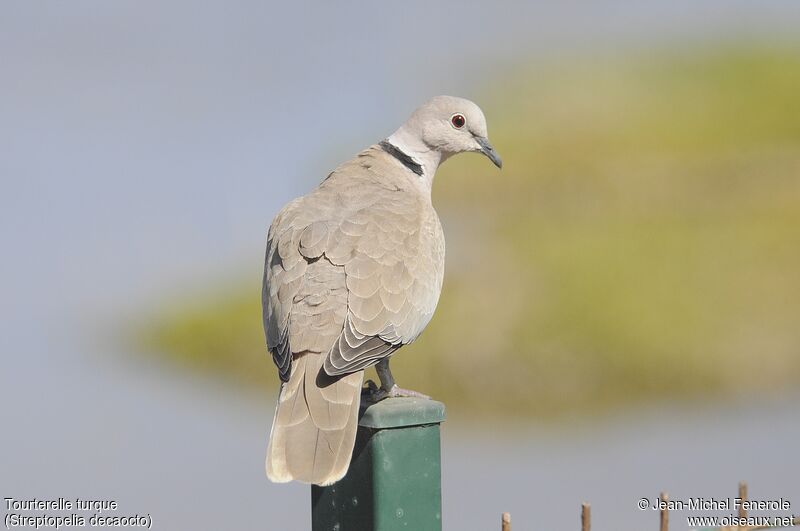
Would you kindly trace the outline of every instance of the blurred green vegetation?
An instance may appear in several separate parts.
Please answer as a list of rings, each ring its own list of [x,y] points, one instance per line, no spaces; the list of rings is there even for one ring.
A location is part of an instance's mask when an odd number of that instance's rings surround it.
[[[480,101],[488,117],[491,138],[507,164],[501,172],[476,156],[459,156],[443,166],[436,178],[434,200],[448,236],[448,268],[439,310],[421,339],[395,356],[392,366],[401,385],[427,392],[468,412],[550,417],[569,411],[604,408],[647,400],[691,400],[748,393],[767,393],[797,385],[800,374],[800,47],[790,44],[768,46],[744,43],[642,53],[625,57],[575,57],[512,68]],[[236,384],[276,385],[278,379],[265,350],[260,321],[260,278],[252,278],[158,315],[157,325],[142,332],[144,343],[184,363],[230,377]]]

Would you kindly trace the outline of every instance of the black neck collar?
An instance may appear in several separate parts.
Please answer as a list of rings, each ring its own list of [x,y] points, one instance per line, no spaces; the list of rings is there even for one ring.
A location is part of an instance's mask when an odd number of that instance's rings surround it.
[[[383,140],[378,144],[382,149],[395,158],[415,174],[419,176],[423,176],[423,167],[410,156],[394,145],[387,140]]]

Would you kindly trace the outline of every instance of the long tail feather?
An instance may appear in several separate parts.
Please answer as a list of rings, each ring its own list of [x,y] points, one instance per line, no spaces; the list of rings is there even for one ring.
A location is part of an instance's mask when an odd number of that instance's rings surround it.
[[[344,476],[349,466],[355,439],[363,371],[347,375],[324,387],[318,385],[317,377],[324,357],[316,354],[307,354],[293,360],[291,378],[282,385],[272,427],[266,461],[267,476],[274,482],[287,482],[293,480],[320,485],[326,485],[336,482]]]

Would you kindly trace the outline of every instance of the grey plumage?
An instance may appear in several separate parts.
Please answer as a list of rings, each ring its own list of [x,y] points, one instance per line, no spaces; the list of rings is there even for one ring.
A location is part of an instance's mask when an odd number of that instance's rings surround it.
[[[441,225],[429,197],[434,170],[448,155],[462,151],[483,151],[476,139],[468,144],[464,131],[443,129],[435,137],[447,143],[421,149],[419,144],[426,142],[420,127],[434,119],[448,121],[454,108],[476,124],[471,136],[485,141],[485,122],[478,106],[460,98],[438,97],[419,109],[388,141],[406,160],[375,144],[336,169],[316,190],[287,204],[272,222],[268,237],[262,300],[267,345],[283,381],[267,454],[267,475],[275,482],[294,480],[323,485],[337,481],[346,473],[353,448],[364,369],[386,359],[402,346],[417,338],[429,322],[437,304],[443,280],[445,248]]]

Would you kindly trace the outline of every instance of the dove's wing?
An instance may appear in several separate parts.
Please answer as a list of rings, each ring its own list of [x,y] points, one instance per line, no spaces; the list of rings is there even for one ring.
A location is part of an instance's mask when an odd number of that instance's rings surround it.
[[[439,220],[426,195],[419,192],[412,179],[417,177],[380,149],[370,149],[342,172],[335,172],[321,187],[333,189],[338,197],[348,197],[346,215],[339,221],[325,224],[326,236],[315,241],[325,241],[325,247],[313,250],[327,260],[344,268],[347,291],[347,314],[342,331],[325,359],[324,368],[329,375],[342,375],[371,366],[418,337],[432,317],[441,291],[444,265],[444,239]],[[306,230],[315,234],[322,234],[314,227]]]
[[[291,354],[306,351],[326,353],[324,370],[332,376],[350,373],[373,365],[403,345],[416,339],[431,319],[441,291],[444,265],[444,238],[438,218],[427,197],[419,192],[408,178],[408,171],[380,149],[371,148],[355,160],[340,167],[313,193],[289,204],[274,222],[268,244],[264,294],[265,322],[268,344],[283,379],[287,375]]]

